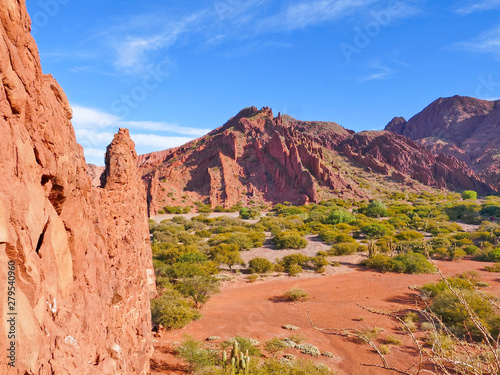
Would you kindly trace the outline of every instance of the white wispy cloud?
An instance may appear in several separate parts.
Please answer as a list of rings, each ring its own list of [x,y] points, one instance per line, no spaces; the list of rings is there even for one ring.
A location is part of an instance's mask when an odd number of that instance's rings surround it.
[[[496,28],[488,31],[471,40],[458,43],[452,46],[454,49],[464,50],[472,52],[477,53],[491,54],[500,59],[500,26]]]
[[[277,14],[261,21],[258,27],[258,32],[275,32],[284,30],[289,31],[306,28],[310,26],[314,26],[333,19],[343,17],[358,9],[373,4],[379,0],[316,0],[314,1],[304,1],[293,4]]]
[[[379,80],[389,78],[394,72],[394,70],[390,68],[379,63],[372,63],[370,66],[371,72],[365,75],[361,76],[358,77],[358,83],[362,83],[375,80]]]
[[[158,132],[169,132],[179,134],[194,136],[201,136],[206,134],[212,129],[184,127],[174,124],[163,122],[141,121],[124,121],[115,115],[107,113],[98,109],[81,106],[77,105],[73,105],[73,124],[76,129],[103,129],[111,127],[123,127],[131,129],[155,131]]]
[[[172,46],[177,40],[180,35],[187,32],[192,24],[194,24],[200,18],[201,14],[194,14],[180,21],[167,26],[165,29],[156,34],[150,35],[144,37],[133,35],[128,35],[125,41],[115,44],[115,49],[118,57],[116,61],[116,66],[119,70],[130,71],[136,71],[149,63],[147,56],[148,52],[154,51]]]
[[[136,149],[139,154],[162,150],[182,145],[209,132],[211,129],[201,129],[181,126],[164,122],[138,121],[125,121],[117,116],[98,109],[81,106],[77,105],[73,105],[73,110],[74,118],[72,120],[78,142],[83,146],[87,161],[95,164],[102,165],[104,155],[106,148],[112,140],[116,131],[121,127],[129,128],[132,140],[136,143]]]
[[[480,1],[475,1],[469,2],[465,5],[456,10],[456,13],[463,15],[467,15],[472,13],[485,11],[500,8],[500,0],[484,0]]]

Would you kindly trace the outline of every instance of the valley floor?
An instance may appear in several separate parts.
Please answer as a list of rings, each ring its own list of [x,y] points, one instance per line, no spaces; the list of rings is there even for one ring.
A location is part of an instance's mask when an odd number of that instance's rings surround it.
[[[380,358],[369,346],[338,336],[324,334],[314,329],[309,322],[306,309],[309,309],[313,321],[318,327],[343,329],[354,328],[362,330],[380,327],[385,330],[373,341],[379,346],[383,343],[383,339],[389,335],[399,338],[403,345],[392,346],[387,358],[391,365],[405,369],[417,362],[416,354],[409,339],[399,330],[394,322],[383,316],[372,314],[360,308],[358,304],[380,310],[391,310],[414,306],[419,301],[418,292],[408,288],[440,279],[438,275],[412,275],[388,273],[384,274],[365,270],[357,265],[361,256],[339,257],[342,264],[334,273],[326,276],[304,273],[299,277],[268,277],[264,280],[250,283],[240,276],[224,282],[221,293],[212,297],[202,310],[203,318],[190,324],[183,329],[162,333],[161,337],[155,339],[155,353],[151,362],[152,374],[185,374],[185,367],[174,355],[174,347],[183,340],[183,335],[188,334],[199,340],[205,340],[210,336],[219,336],[224,340],[237,335],[256,339],[262,342],[275,337],[284,338],[297,333],[306,337],[305,342],[315,345],[323,352],[327,350],[336,356],[332,359],[321,357],[316,359],[337,370],[339,375],[371,375],[393,373],[365,364],[380,365]],[[435,262],[446,277],[467,271],[476,270],[484,281],[490,284],[487,292],[500,296],[500,274],[485,272],[484,267],[490,263],[462,260],[457,262]],[[280,301],[278,297],[291,288],[301,288],[309,293],[310,299],[303,303],[289,303]],[[295,349],[279,352],[278,357],[288,352],[303,358],[311,358],[301,354]],[[288,324],[298,326],[301,330],[294,332],[285,330],[281,327]]]

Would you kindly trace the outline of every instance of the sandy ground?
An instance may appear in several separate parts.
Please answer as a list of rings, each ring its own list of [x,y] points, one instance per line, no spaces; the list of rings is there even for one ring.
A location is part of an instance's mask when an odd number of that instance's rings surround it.
[[[358,255],[341,258],[343,265],[332,269],[330,275],[304,274],[300,278],[280,277],[270,277],[252,284],[246,282],[240,277],[224,284],[221,293],[213,297],[202,310],[203,318],[190,324],[183,329],[165,333],[155,340],[155,354],[152,360],[152,374],[184,374],[184,366],[173,354],[175,345],[182,340],[182,335],[186,333],[204,341],[208,336],[219,336],[225,339],[238,335],[253,338],[263,342],[274,337],[287,337],[297,332],[308,338],[306,342],[313,344],[323,351],[330,351],[335,355],[335,359],[318,358],[324,363],[338,370],[338,374],[361,375],[388,374],[377,367],[367,367],[362,364],[380,364],[380,359],[369,347],[338,336],[324,334],[314,329],[308,320],[306,309],[310,310],[313,321],[318,327],[369,329],[380,326],[385,329],[374,342],[380,346],[382,339],[389,334],[403,340],[403,345],[393,347],[387,358],[390,364],[407,368],[416,360],[415,353],[408,338],[397,329],[393,322],[385,317],[372,314],[362,309],[358,304],[382,310],[398,309],[415,305],[418,300],[416,292],[408,287],[438,280],[439,275],[415,275],[383,274],[364,270],[355,264],[361,259]],[[491,284],[487,291],[500,296],[500,275],[484,271],[485,263],[469,261],[453,262],[436,262],[446,276],[477,269],[483,280]],[[292,304],[280,301],[279,296],[292,287],[302,288],[310,294],[309,302]],[[287,324],[292,324],[302,328],[294,333],[280,328]],[[306,358],[294,349],[287,352]]]

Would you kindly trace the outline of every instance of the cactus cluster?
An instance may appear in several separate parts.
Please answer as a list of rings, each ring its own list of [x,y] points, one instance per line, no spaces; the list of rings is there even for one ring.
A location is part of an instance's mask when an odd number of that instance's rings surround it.
[[[226,373],[226,369],[230,369],[230,374],[233,375],[239,374],[246,375],[250,374],[250,357],[247,349],[244,353],[240,351],[238,342],[235,339],[230,355],[229,359],[225,350],[224,350],[222,354],[222,361],[224,373]]]

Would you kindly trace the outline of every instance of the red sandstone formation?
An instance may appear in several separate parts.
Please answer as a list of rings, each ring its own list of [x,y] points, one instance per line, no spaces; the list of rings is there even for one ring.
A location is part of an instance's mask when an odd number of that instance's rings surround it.
[[[77,144],[71,122],[72,112],[65,94],[53,78],[42,73],[36,45],[30,34],[30,23],[24,1],[0,0],[0,76],[2,83],[0,91],[0,173],[2,177],[0,188],[0,287],[2,299],[0,306],[0,346],[3,352],[0,367],[0,374],[147,374],[152,350],[150,330],[150,296],[155,290],[146,214],[145,194],[135,166],[137,157],[127,130],[121,129],[107,151],[105,188],[92,188],[81,146]],[[7,337],[9,331],[7,295],[8,262],[15,262],[15,336],[15,368],[7,365],[6,354],[12,340]]]
[[[162,207],[168,205],[189,205],[197,201],[205,202],[214,207],[218,205],[229,207],[241,202],[245,204],[253,202],[277,203],[287,201],[297,204],[303,204],[333,197],[368,197],[371,193],[360,187],[359,181],[346,172],[346,163],[361,170],[364,175],[375,173],[390,176],[396,181],[410,184],[414,181],[437,188],[469,188],[481,191],[491,190],[471,170],[454,158],[441,156],[436,158],[429,151],[406,138],[390,132],[364,132],[357,134],[334,123],[298,121],[287,115],[274,117],[271,109],[250,107],[243,110],[223,126],[213,131],[206,136],[178,148],[139,156],[139,164],[147,190],[150,215],[155,214]]]
[[[465,163],[481,177],[493,185],[498,190],[500,182],[500,101],[488,101],[467,97],[455,96],[450,98],[441,98],[437,100],[407,122],[402,118],[396,118],[387,125],[386,129],[405,136],[429,148],[436,155],[440,153],[452,156]]]
[[[388,131],[369,131],[356,134],[348,138],[340,144],[340,150],[345,154],[371,170],[386,175],[390,174],[392,168],[394,176],[397,180],[404,180],[403,176],[420,182],[425,185],[441,188],[458,189],[472,189],[484,193],[491,191],[490,187],[485,183],[464,163],[451,156],[441,154],[436,157],[428,150],[416,144],[407,138]]]

